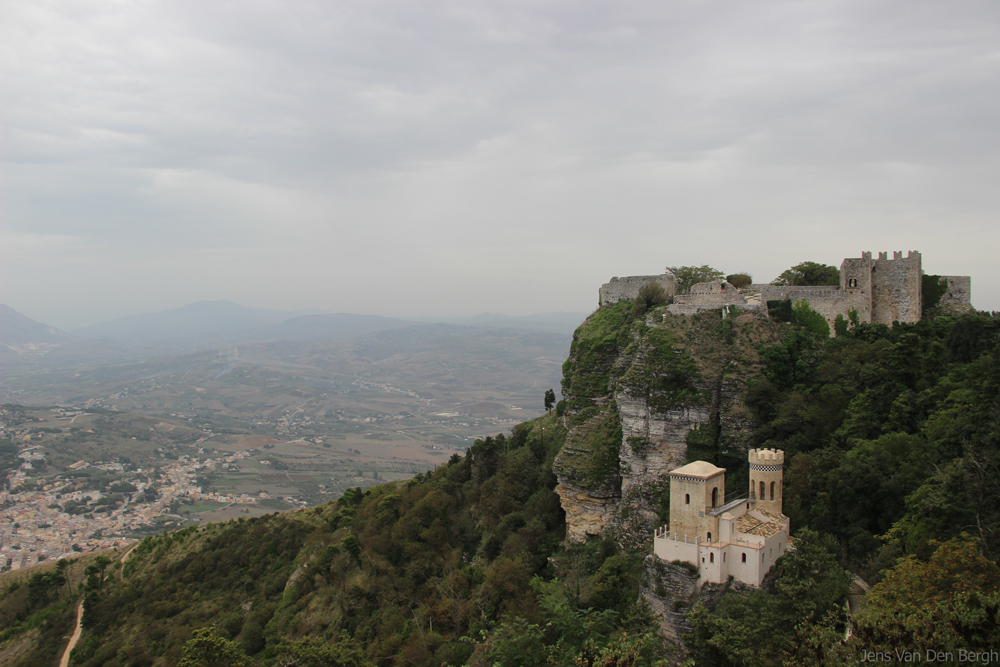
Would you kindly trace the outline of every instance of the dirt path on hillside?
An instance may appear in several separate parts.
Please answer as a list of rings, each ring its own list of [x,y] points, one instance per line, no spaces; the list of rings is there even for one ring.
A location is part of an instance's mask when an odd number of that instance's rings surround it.
[[[83,601],[82,599],[78,605],[76,627],[74,633],[73,633],[61,659],[59,667],[68,667],[71,652],[75,647],[81,636],[82,629]]]
[[[124,567],[125,563],[133,551],[138,547],[140,543],[137,543],[123,555],[121,559],[120,579],[123,583],[124,579]]]

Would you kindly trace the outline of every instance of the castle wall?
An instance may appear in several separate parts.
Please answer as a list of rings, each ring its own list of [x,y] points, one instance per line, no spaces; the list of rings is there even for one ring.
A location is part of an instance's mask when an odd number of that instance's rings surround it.
[[[874,261],[871,272],[872,280],[872,311],[871,322],[891,325],[894,321],[914,323],[921,319],[922,309],[922,278],[921,257],[919,252],[910,251],[905,259],[900,252],[894,252],[893,259],[888,259],[887,253],[880,253],[878,260]]]
[[[599,289],[599,305],[605,305],[622,301],[632,301],[637,297],[640,289],[653,282],[658,282],[663,286],[668,296],[673,296],[676,292],[677,286],[676,279],[672,273],[658,275],[642,276],[614,277]]]
[[[713,282],[700,283],[692,286],[689,294],[675,296],[674,304],[704,306],[710,308],[717,308],[727,305],[746,305],[746,300],[736,287],[724,281],[711,281]]]
[[[667,307],[668,312],[679,315],[691,315],[728,306],[737,306],[742,311],[766,313],[766,301],[787,300],[794,302],[804,299],[833,326],[838,316],[848,317],[849,310],[857,311],[859,322],[891,325],[894,321],[916,323],[922,317],[922,276],[921,253],[911,250],[905,256],[897,250],[890,259],[884,251],[874,259],[871,252],[864,251],[859,258],[845,258],[840,266],[841,282],[840,287],[820,286],[778,286],[767,284],[753,284],[739,291],[724,280],[695,284],[688,294],[676,295],[676,278],[670,273],[659,276],[616,277],[600,288],[601,304],[634,299],[643,285],[659,280],[670,295],[675,295],[673,303]],[[939,303],[968,305],[971,300],[971,279],[967,276],[945,276],[949,288]]]
[[[794,303],[804,299],[809,303],[811,308],[821,314],[826,319],[832,330],[837,316],[841,314],[846,320],[848,311],[852,308],[857,309],[860,314],[865,307],[862,289],[842,289],[830,286],[792,286],[752,285],[751,288],[756,288],[759,292],[761,300],[765,308],[768,301],[783,300],[789,299]]]
[[[968,276],[942,276],[948,282],[948,289],[938,303],[942,305],[950,304],[967,305],[971,303],[971,278]]]

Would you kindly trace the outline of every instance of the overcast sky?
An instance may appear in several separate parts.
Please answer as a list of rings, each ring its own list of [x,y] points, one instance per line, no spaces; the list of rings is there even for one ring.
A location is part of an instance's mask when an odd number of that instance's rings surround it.
[[[862,251],[921,250],[927,273],[972,275],[974,306],[1000,311],[1000,3],[920,1],[644,2],[453,1],[345,2],[4,0],[0,5],[0,302],[65,330],[131,313],[156,311],[200,300],[227,299],[250,306],[410,316],[593,310],[599,286],[613,276],[659,273],[667,265],[706,264],[766,281],[803,259],[835,264]]]

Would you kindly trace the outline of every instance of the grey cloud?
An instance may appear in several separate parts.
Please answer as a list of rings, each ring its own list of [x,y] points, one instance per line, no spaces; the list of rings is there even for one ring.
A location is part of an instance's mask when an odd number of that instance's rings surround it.
[[[453,296],[421,305],[414,294],[403,305],[447,314],[467,292],[449,285],[448,271],[469,271],[468,255],[496,267],[507,253],[525,253],[519,277],[493,270],[483,290],[497,300],[490,310],[585,310],[599,284],[615,273],[646,272],[674,263],[729,262],[767,278],[806,256],[835,263],[848,251],[915,248],[961,258],[961,233],[995,233],[1000,61],[996,40],[1000,9],[995,3],[875,2],[644,3],[498,2],[345,3],[205,2],[45,5],[15,0],[0,7],[0,72],[3,78],[3,230],[20,238],[71,237],[95,259],[130,252],[157,269],[134,278],[159,300],[170,297],[155,281],[177,284],[173,306],[203,298],[226,298],[266,307],[284,307],[245,265],[281,255],[270,275],[277,281],[293,257],[317,267],[298,307],[371,304],[371,295],[324,294],[319,283],[384,265],[394,269],[360,289],[383,290],[397,280],[424,281]],[[47,270],[72,284],[78,269],[45,253],[46,243],[27,242],[12,264],[23,277]],[[216,287],[177,276],[211,252],[220,269],[210,278],[233,292],[206,294]],[[515,297],[526,276],[550,284],[568,275],[580,283],[558,294]],[[47,292],[8,277],[0,298],[45,301]],[[998,283],[996,269],[986,262],[969,266],[978,284]],[[133,267],[121,266],[115,276],[96,268],[88,278],[96,292]],[[1000,293],[976,291],[977,305],[1000,307]]]

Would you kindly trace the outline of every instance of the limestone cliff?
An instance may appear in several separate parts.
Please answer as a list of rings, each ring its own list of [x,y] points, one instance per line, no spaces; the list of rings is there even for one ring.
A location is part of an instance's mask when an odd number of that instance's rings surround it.
[[[624,546],[638,547],[648,540],[653,528],[663,523],[667,510],[667,472],[685,463],[689,449],[723,467],[744,461],[753,424],[744,402],[747,387],[760,375],[759,345],[778,342],[783,327],[753,314],[734,314],[724,319],[720,310],[689,316],[675,315],[660,309],[634,320],[629,303],[620,303],[601,307],[577,331],[564,369],[562,410],[570,433],[555,466],[559,482],[557,488],[567,520],[567,538],[575,542],[607,531]]]

